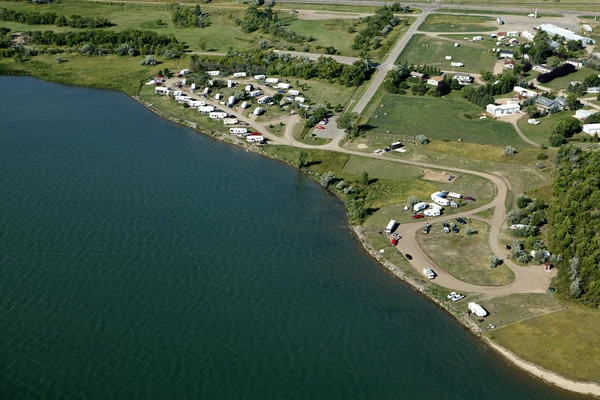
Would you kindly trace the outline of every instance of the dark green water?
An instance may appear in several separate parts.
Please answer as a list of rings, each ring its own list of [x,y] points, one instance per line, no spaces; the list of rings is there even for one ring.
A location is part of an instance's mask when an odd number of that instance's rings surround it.
[[[0,77],[0,344],[0,393],[2,399],[554,399],[577,398],[522,374],[484,346],[438,308],[384,272],[360,248],[346,227],[343,206],[332,196],[292,168],[220,143],[160,119],[135,102],[119,93],[67,87],[24,77]]]

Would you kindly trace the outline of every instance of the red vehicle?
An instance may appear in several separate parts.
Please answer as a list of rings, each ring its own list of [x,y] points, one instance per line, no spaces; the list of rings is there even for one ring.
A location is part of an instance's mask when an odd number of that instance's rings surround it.
[[[392,238],[391,244],[394,246],[396,246],[398,242],[398,240],[394,238],[393,240]]]
[[[465,200],[474,201],[476,201],[476,199],[472,197],[465,197]]]
[[[412,218],[415,219],[420,219],[424,217],[425,216],[421,213],[419,213],[412,215]]]
[[[320,126],[322,125],[316,126],[316,129],[322,130],[326,129],[322,126]]]

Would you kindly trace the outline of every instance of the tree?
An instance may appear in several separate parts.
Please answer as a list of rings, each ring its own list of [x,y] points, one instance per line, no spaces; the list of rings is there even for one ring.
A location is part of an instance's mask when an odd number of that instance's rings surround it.
[[[468,227],[466,230],[466,234],[469,235],[477,234],[478,232],[477,230],[472,227]]]
[[[566,101],[568,109],[571,110],[576,110],[579,108],[580,108],[581,103],[579,101],[576,95],[572,94],[569,94]]]
[[[412,207],[416,204],[418,203],[418,199],[414,196],[412,196],[412,195],[408,197],[408,204]]]
[[[551,131],[552,134],[557,134],[562,136],[566,138],[571,137],[576,133],[581,130],[581,121],[575,118],[568,118],[558,122],[552,126]]]
[[[517,152],[515,148],[511,146],[506,146],[506,148],[504,150],[504,154],[510,156],[515,156],[513,155]]]
[[[532,199],[524,193],[520,193],[517,197],[516,203],[518,207],[522,209],[527,207],[531,202],[532,204]]]
[[[559,134],[551,134],[549,137],[549,141],[551,146],[556,147],[558,147],[567,142],[564,136]]]
[[[320,183],[322,187],[327,188],[335,179],[335,175],[332,171],[328,171],[320,177],[319,182]]]
[[[522,210],[515,209],[509,212],[506,217],[508,221],[512,224],[520,224],[525,217],[525,215]]]
[[[359,113],[349,112],[345,112],[339,116],[336,120],[336,124],[339,129],[342,129],[350,133],[349,137],[354,137],[358,136],[359,130],[358,121],[359,117]]]
[[[450,93],[451,91],[452,90],[450,85],[444,81],[440,81],[437,86],[436,89],[436,93],[440,96],[444,96]]]
[[[493,268],[494,268],[501,264],[501,260],[496,256],[495,255],[491,255],[489,258],[489,266]]]
[[[273,100],[276,105],[279,106],[281,101],[283,98],[283,94],[279,93],[275,93],[273,96]]]
[[[359,183],[363,186],[368,186],[369,182],[369,175],[366,171],[361,174],[361,175]]]
[[[269,48],[269,41],[264,39],[260,41],[258,47],[260,48],[258,49],[264,50]]]
[[[429,141],[427,137],[425,135],[421,134],[416,136],[415,137],[415,141],[419,144],[427,144]]]
[[[298,156],[297,165],[299,169],[306,167],[308,160],[308,155],[306,152],[302,151],[298,154]]]

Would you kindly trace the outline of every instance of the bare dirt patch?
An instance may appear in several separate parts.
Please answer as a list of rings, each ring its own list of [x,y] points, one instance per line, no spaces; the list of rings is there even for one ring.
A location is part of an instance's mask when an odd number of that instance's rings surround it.
[[[448,178],[450,174],[451,173],[443,172],[425,171],[423,178],[425,180],[448,183],[452,183],[456,180],[454,179],[448,182]]]

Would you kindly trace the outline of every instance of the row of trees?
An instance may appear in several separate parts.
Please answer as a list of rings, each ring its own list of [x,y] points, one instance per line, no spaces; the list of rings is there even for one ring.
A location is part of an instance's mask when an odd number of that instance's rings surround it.
[[[562,255],[564,261],[557,263],[558,271],[556,286],[559,292],[566,296],[596,307],[600,304],[600,241],[598,240],[600,223],[600,212],[597,205],[600,200],[600,188],[598,184],[598,176],[600,172],[600,152],[585,152],[571,146],[560,148],[556,159],[553,186],[555,196],[548,213],[550,225],[548,237],[550,250],[554,253]]]
[[[565,76],[572,73],[577,71],[577,68],[573,65],[569,63],[565,63],[553,69],[552,71],[538,75],[536,79],[539,83],[546,83],[551,81],[554,79]]]
[[[557,147],[567,142],[567,139],[572,137],[575,134],[581,131],[581,127],[582,125],[581,121],[575,118],[568,118],[557,122],[551,129],[551,134],[549,137],[549,141],[552,146]]]
[[[284,26],[278,19],[278,14],[272,10],[272,6],[267,6],[262,8],[252,3],[248,8],[243,19],[234,18],[234,21],[244,32],[249,33],[260,30],[264,33],[270,34],[276,37],[281,38],[291,43],[303,43],[308,40],[315,40],[311,37],[307,38],[305,35],[301,35]]]
[[[478,86],[465,86],[462,90],[462,96],[472,103],[484,108],[489,104],[494,104],[494,96],[505,94],[510,92],[513,90],[518,78],[510,73],[504,73],[493,83],[487,83],[486,85]]]
[[[103,17],[87,17],[76,15],[72,15],[68,17],[64,15],[58,14],[52,12],[42,13],[26,11],[19,11],[0,8],[0,21],[8,21],[17,22],[30,25],[49,25],[66,26],[74,28],[100,28],[114,26],[112,22]]]
[[[368,62],[363,60],[357,61],[351,65],[341,64],[329,57],[321,57],[314,62],[307,59],[294,57],[287,54],[279,54],[269,51],[256,50],[244,52],[231,52],[223,57],[200,56],[196,55],[192,56],[189,68],[193,71],[218,70],[228,74],[240,71],[244,71],[252,75],[262,74],[313,79],[317,78],[329,80],[337,79],[339,83],[348,86],[358,86],[370,77],[372,70]]]
[[[530,58],[531,62],[535,64],[543,64],[549,62],[551,57],[555,58],[555,61],[565,60],[570,57],[577,57],[584,45],[579,41],[570,40],[563,43],[563,39],[557,35],[551,38],[550,38],[546,32],[539,30],[533,40],[533,44],[527,43],[521,44],[520,49],[521,54],[527,54]],[[552,40],[561,44],[556,48],[552,48],[550,44]]]
[[[354,38],[352,49],[357,50],[362,50],[366,51],[380,47],[381,40],[391,32],[394,27],[401,23],[401,19],[393,14],[396,9],[401,7],[399,5],[384,6],[376,10],[375,15],[366,17],[360,23],[365,25]]]
[[[588,88],[592,87],[596,87],[600,86],[600,77],[596,74],[590,74],[585,78],[583,82],[579,83],[571,84],[566,88],[567,92],[572,93],[578,96],[582,96],[586,93]]]
[[[176,27],[188,28],[191,27],[198,27],[202,28],[206,26],[210,25],[208,18],[202,14],[200,6],[196,3],[195,7],[190,7],[174,3],[169,5],[168,8],[170,10],[173,23]]]
[[[430,87],[424,82],[415,78],[415,84],[411,87],[408,83],[410,76],[410,72],[416,71],[431,76],[437,76],[441,75],[441,70],[435,67],[426,65],[421,66],[412,64],[410,65],[406,61],[402,64],[397,66],[397,68],[388,72],[383,82],[383,87],[387,92],[395,94],[406,94],[406,90],[410,89],[415,94],[420,95],[424,95],[430,91]],[[443,81],[439,82],[432,95],[443,96],[447,94],[452,90],[458,90],[463,87],[455,80],[451,74],[446,74]]]
[[[61,48],[66,47],[73,49],[86,55],[101,55],[113,53],[122,54],[116,51],[123,45],[127,45],[129,50],[134,49],[131,55],[166,55],[170,58],[177,56],[183,51],[183,45],[178,42],[174,35],[163,35],[152,31],[138,30],[125,30],[120,32],[104,30],[88,30],[84,31],[57,32],[49,31],[36,31],[28,33],[29,37],[28,44],[57,47]]]

